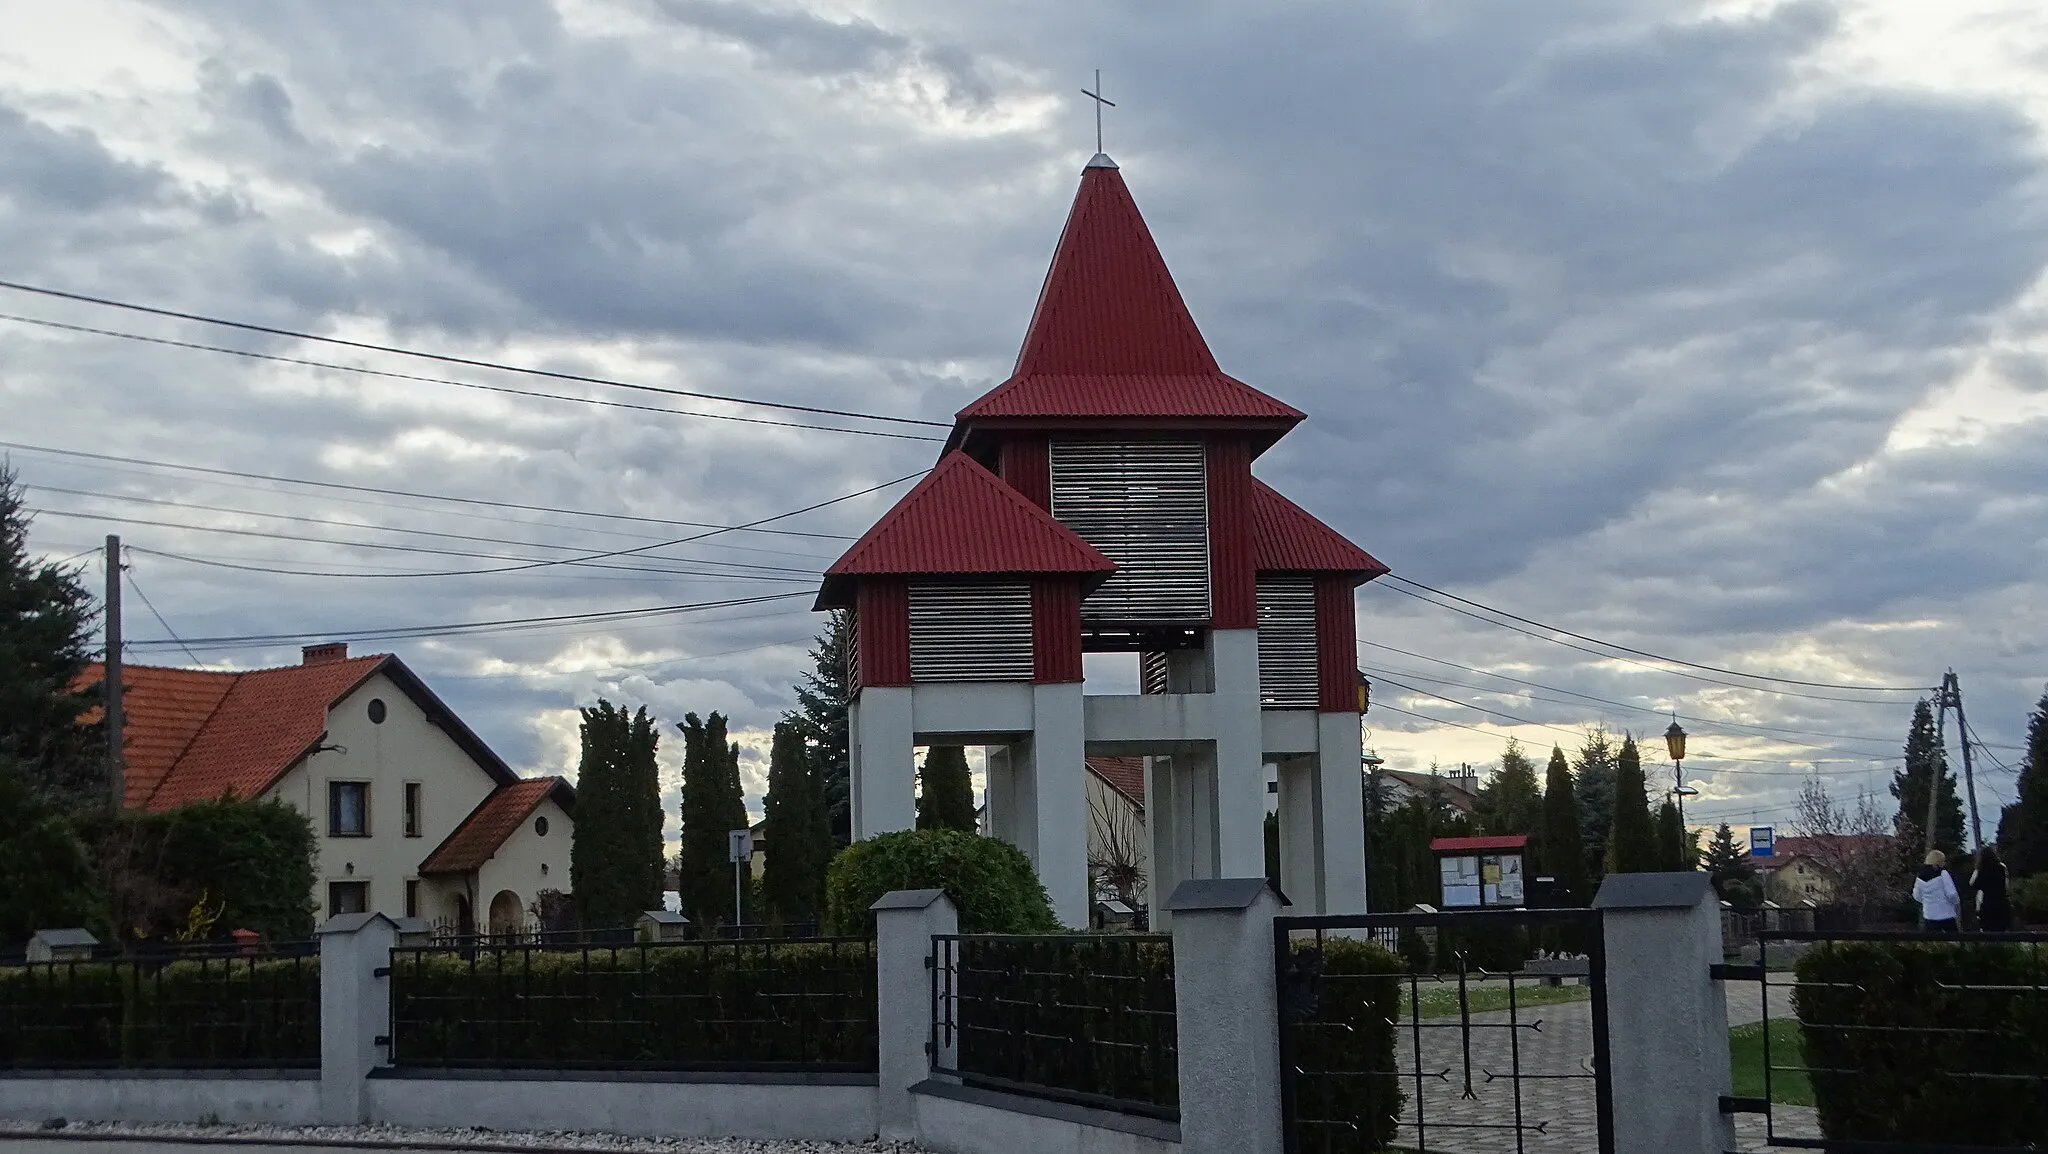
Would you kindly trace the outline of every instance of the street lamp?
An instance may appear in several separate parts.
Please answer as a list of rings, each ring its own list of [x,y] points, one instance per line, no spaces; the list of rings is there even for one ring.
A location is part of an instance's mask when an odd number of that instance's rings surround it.
[[[1682,823],[1684,798],[1698,792],[1686,786],[1683,778],[1682,763],[1686,753],[1686,732],[1674,717],[1672,723],[1664,734],[1668,752],[1674,763],[1674,794]]]

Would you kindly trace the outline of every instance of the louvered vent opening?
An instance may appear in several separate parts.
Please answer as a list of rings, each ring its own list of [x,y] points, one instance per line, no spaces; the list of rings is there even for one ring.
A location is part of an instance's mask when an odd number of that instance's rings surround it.
[[[857,693],[862,686],[860,670],[860,640],[859,624],[856,609],[846,609],[845,630],[842,637],[846,675],[848,694]]]
[[[1147,651],[1140,654],[1140,686],[1142,694],[1164,694],[1169,692],[1170,679],[1168,654],[1163,652]]]
[[[1261,706],[1267,708],[1316,708],[1318,701],[1318,681],[1315,584],[1310,577],[1259,577],[1257,589]]]
[[[1209,618],[1209,571],[1205,450],[1200,442],[1054,442],[1050,448],[1053,515],[1118,564],[1118,570],[1082,602],[1084,622],[1203,622]]]
[[[909,591],[911,669],[912,681],[1030,681],[1033,675],[1031,591],[1028,585],[912,582]]]

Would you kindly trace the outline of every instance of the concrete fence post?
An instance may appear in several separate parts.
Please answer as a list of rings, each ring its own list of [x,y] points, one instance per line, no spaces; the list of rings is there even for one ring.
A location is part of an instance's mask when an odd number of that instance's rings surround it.
[[[390,1019],[390,985],[387,973],[397,936],[397,925],[383,914],[364,913],[336,916],[319,929],[321,1030],[320,1121],[332,1125],[353,1125],[368,1121],[365,1083],[371,1070],[387,1060]]]
[[[1709,970],[1724,959],[1720,904],[1706,873],[1609,874],[1592,904],[1604,913],[1605,978],[1615,1149],[1670,1154],[1718,1154],[1736,1148],[1732,1119],[1720,1112],[1720,1098],[1732,1092],[1725,992]]]
[[[930,1077],[932,1062],[930,1050],[934,1012],[932,993],[933,936],[957,934],[957,912],[953,903],[940,888],[888,892],[870,907],[876,919],[878,1046],[877,1123],[883,1141],[916,1141],[916,1108],[910,1089]]]
[[[1281,1154],[1283,1148],[1278,1004],[1273,922],[1285,903],[1263,878],[1195,879],[1181,882],[1166,903],[1172,917],[1179,1081],[1181,1149],[1185,1154]]]

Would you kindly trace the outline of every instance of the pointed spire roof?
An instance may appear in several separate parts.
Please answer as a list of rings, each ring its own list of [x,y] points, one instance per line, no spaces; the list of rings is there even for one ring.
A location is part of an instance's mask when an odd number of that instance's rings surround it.
[[[1353,574],[1363,583],[1391,571],[1384,564],[1265,483],[1253,477],[1253,548],[1255,569],[1260,572],[1332,572]]]
[[[1130,425],[1241,427],[1262,433],[1268,445],[1305,414],[1223,373],[1193,319],[1116,165],[1099,155],[1084,169],[1078,192],[1046,278],[1011,378],[957,413],[952,445],[959,446],[971,425],[1072,425],[1091,421]]]
[[[852,605],[854,579],[861,576],[1059,574],[1081,574],[1090,589],[1116,569],[1109,558],[960,450],[948,452],[936,467],[827,569],[815,608],[838,608]]]

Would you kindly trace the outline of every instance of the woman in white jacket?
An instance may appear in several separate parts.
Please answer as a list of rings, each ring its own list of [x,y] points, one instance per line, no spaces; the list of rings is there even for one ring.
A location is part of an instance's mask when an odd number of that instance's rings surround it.
[[[1920,908],[1925,931],[1938,933],[1956,933],[1959,929],[1960,898],[1952,878],[1945,870],[1945,855],[1938,849],[1927,853],[1922,867],[1918,870],[1912,894]]]

